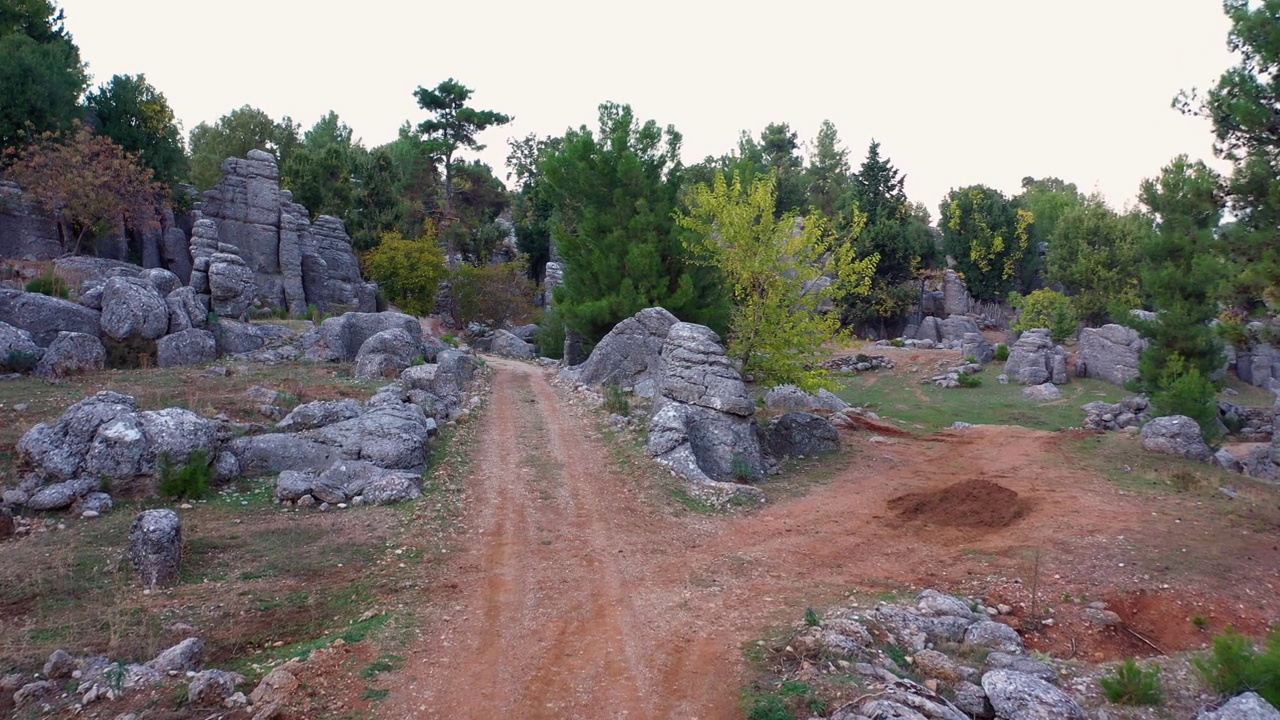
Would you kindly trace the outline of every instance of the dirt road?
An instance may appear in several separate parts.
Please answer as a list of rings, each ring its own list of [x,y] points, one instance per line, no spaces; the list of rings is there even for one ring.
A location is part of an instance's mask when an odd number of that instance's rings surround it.
[[[611,448],[596,438],[594,415],[567,406],[536,366],[491,359],[496,372],[473,460],[462,546],[449,573],[457,587],[443,609],[428,616],[425,631],[377,715],[386,718],[679,718],[717,720],[741,717],[737,695],[744,678],[741,645],[799,617],[806,606],[838,601],[850,592],[936,586],[1024,604],[1034,548],[1041,597],[1117,597],[1142,588],[1196,588],[1211,582],[1225,586],[1250,573],[1275,583],[1280,554],[1269,546],[1246,553],[1251,537],[1186,551],[1190,540],[1210,532],[1178,498],[1157,501],[1124,493],[1103,478],[1073,466],[1058,449],[1059,435],[1017,428],[978,427],[921,440],[850,432],[844,439],[858,449],[837,476],[800,497],[739,517],[708,517],[675,512],[653,498],[650,482],[619,470]],[[978,479],[1016,493],[1023,511],[951,523],[895,515],[889,502],[905,493],[941,491],[961,481]],[[1076,647],[1078,630],[1065,607],[1054,630]],[[1217,612],[1248,625],[1233,597],[1217,597]],[[1250,617],[1276,617],[1275,601],[1256,599]]]

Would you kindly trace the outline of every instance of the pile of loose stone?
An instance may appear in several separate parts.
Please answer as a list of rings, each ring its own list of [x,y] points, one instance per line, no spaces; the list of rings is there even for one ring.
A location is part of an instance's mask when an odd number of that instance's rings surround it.
[[[858,355],[834,357],[823,362],[822,367],[829,371],[846,373],[855,372],[865,372],[884,369],[891,370],[895,368],[893,361],[882,355],[876,355],[856,354]]]

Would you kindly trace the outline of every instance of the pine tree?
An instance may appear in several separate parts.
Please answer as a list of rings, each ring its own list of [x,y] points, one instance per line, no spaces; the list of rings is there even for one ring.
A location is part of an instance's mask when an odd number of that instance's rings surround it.
[[[844,197],[848,191],[851,180],[847,149],[841,147],[836,128],[830,120],[824,120],[814,141],[807,170],[809,189],[809,203],[829,218],[834,218]]]

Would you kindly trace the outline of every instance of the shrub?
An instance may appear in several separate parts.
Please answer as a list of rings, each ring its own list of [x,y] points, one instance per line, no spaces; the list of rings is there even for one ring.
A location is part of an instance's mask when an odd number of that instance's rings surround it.
[[[821,621],[816,611],[811,607],[806,609],[804,616],[805,625],[809,627],[821,627]]]
[[[51,273],[34,278],[26,284],[25,289],[27,292],[31,292],[43,294],[54,297],[65,299],[69,298],[69,291],[65,284],[62,280]]]
[[[434,231],[430,231],[424,237],[412,240],[406,239],[398,232],[383,233],[377,246],[364,255],[363,262],[366,275],[379,284],[379,294],[405,312],[416,315],[426,315],[434,310],[442,282],[448,277],[444,253],[436,239]]]
[[[5,370],[9,372],[28,372],[34,369],[38,364],[37,356],[33,353],[28,351],[13,350],[7,353],[0,365]]]
[[[905,341],[901,338],[894,338],[890,340],[890,345],[893,347],[900,348],[905,347]]]
[[[994,360],[998,362],[1003,362],[1007,361],[1010,353],[1008,346],[1002,342],[996,345],[994,352]]]
[[[1009,304],[1021,311],[1011,329],[1018,332],[1038,328],[1048,328],[1054,341],[1063,342],[1076,334],[1078,323],[1078,319],[1069,299],[1061,293],[1047,289],[1035,290],[1025,297],[1013,292],[1009,297]]]
[[[1259,653],[1249,638],[1228,629],[1226,633],[1214,638],[1211,657],[1194,660],[1194,665],[1212,689],[1224,695],[1233,695],[1247,691],[1253,691],[1275,706],[1280,706],[1280,630],[1273,631],[1267,638],[1265,652]]]
[[[196,449],[191,452],[185,465],[175,469],[167,452],[160,456],[158,465],[159,481],[159,491],[164,497],[175,500],[202,498],[208,493],[213,476],[208,453],[202,449]]]
[[[155,366],[157,347],[156,341],[133,336],[118,340],[105,335],[102,340],[106,353],[105,364],[108,369],[147,369]]]
[[[534,283],[527,278],[525,264],[520,262],[484,265],[480,267],[463,265],[456,269],[450,277],[449,312],[456,327],[464,327],[473,322],[499,327],[506,324],[523,322],[533,313]]]
[[[610,385],[605,387],[605,397],[604,408],[608,413],[624,416],[629,416],[631,411],[630,402],[618,385]]]
[[[1114,675],[1100,678],[1099,682],[1109,702],[1121,705],[1157,705],[1163,703],[1163,693],[1159,682],[1160,666],[1153,666],[1147,670],[1141,669],[1133,659],[1129,658],[1121,665],[1117,667]]]
[[[739,454],[735,454],[731,460],[730,467],[731,474],[737,481],[745,483],[750,481],[754,475],[751,465],[744,457]]]
[[[1204,441],[1211,444],[1219,438],[1217,392],[1211,380],[1202,376],[1196,367],[1185,368],[1175,354],[1167,368],[1167,378],[1150,398],[1156,416],[1183,415],[1191,418],[1199,424]]]
[[[982,379],[977,375],[966,373],[962,373],[957,376],[957,380],[961,388],[976,388],[982,386]]]
[[[561,359],[563,355],[566,331],[563,319],[559,314],[553,311],[547,311],[538,321],[539,329],[537,337],[537,343],[539,352],[542,356],[554,359]]]

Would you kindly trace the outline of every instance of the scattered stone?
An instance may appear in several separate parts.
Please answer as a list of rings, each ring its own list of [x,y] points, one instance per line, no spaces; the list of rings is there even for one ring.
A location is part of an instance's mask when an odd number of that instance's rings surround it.
[[[1052,383],[1048,382],[1027,387],[1022,391],[1022,398],[1044,402],[1052,401],[1060,399],[1062,395],[1060,390]]]
[[[160,673],[181,672],[196,670],[200,665],[205,645],[202,639],[195,637],[190,637],[171,647],[161,652],[157,657],[146,663],[146,666]]]
[[[46,680],[29,683],[24,685],[13,694],[14,706],[21,708],[43,697],[57,692],[59,688],[56,683]]]
[[[833,425],[826,419],[818,415],[804,412],[788,412],[769,422],[761,431],[763,447],[773,458],[826,455],[840,450],[840,441],[838,433]]]
[[[34,372],[39,377],[49,379],[57,379],[83,373],[101,371],[105,368],[106,352],[105,347],[96,335],[72,332],[59,332],[44,352]]]
[[[70,678],[78,668],[76,661],[69,653],[62,649],[56,649],[49,657],[43,667],[43,674],[50,679],[59,679]]]
[[[210,706],[221,705],[234,695],[236,686],[244,681],[244,677],[236,673],[215,669],[198,672],[192,679],[188,687],[187,699],[194,706]]]
[[[255,720],[261,716],[264,720],[272,717],[284,706],[300,684],[295,675],[285,667],[281,667],[274,670],[264,677],[250,695],[250,699],[255,711]]]

